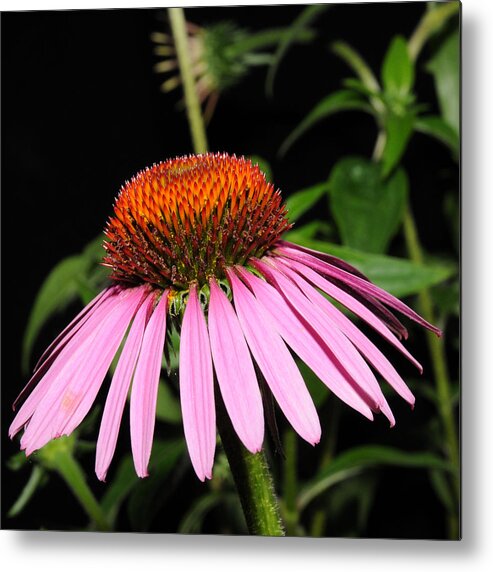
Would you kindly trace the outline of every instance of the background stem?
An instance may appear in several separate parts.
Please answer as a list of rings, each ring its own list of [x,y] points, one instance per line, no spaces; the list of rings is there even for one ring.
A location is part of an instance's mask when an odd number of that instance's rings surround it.
[[[427,331],[426,335],[431,358],[438,400],[438,408],[444,430],[447,448],[446,453],[454,469],[453,484],[456,497],[460,502],[460,492],[459,469],[460,463],[458,443],[450,388],[450,384],[443,338],[438,338],[431,332]],[[409,204],[404,214],[403,225],[406,244],[410,259],[419,264],[423,264],[424,260],[423,251],[420,243],[414,218]],[[418,296],[419,313],[430,323],[436,322],[430,290],[424,289]],[[457,518],[454,514],[455,523],[452,528],[457,528]]]
[[[298,521],[299,517],[297,507],[297,437],[295,433],[292,429],[287,429],[284,435],[284,446],[286,458],[284,465],[283,497],[284,501],[284,518],[286,525],[286,532],[288,536],[297,536]]]
[[[182,8],[169,8],[168,11],[178,59],[183,86],[188,120],[193,144],[194,152],[198,154],[207,152],[208,148],[206,133],[199,100],[194,79],[188,48],[188,44],[184,12]]]

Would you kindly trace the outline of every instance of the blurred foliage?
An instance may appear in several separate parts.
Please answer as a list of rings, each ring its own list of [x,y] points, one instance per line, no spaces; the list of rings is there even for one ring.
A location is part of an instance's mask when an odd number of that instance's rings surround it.
[[[459,33],[457,21],[458,2],[440,6],[430,3],[410,40],[396,34],[382,55],[380,68],[376,74],[357,51],[345,41],[329,38],[331,50],[346,63],[354,75],[342,81],[342,89],[323,96],[281,143],[279,153],[282,157],[318,123],[339,112],[363,112],[375,118],[376,131],[373,157],[342,156],[320,182],[306,181],[306,187],[290,195],[286,202],[293,227],[285,237],[301,245],[340,257],[360,269],[375,283],[397,296],[411,296],[430,290],[437,320],[444,329],[459,315],[458,261],[437,253],[424,253],[422,262],[388,254],[394,241],[403,238],[403,220],[411,198],[420,190],[411,188],[402,162],[414,131],[424,134],[449,148],[454,161],[459,159]],[[387,466],[427,473],[430,486],[450,520],[450,537],[457,537],[457,499],[453,486],[458,473],[446,453],[446,439],[438,411],[443,407],[439,390],[424,380],[405,379],[410,388],[437,410],[416,445],[409,450],[395,441],[395,445],[364,444],[340,451],[336,438],[342,413],[331,415],[329,440],[318,448],[317,471],[308,477],[291,473],[286,481],[295,486],[292,502],[296,534],[365,536],[382,469]],[[191,471],[183,436],[154,440],[149,479],[137,479],[130,453],[120,458],[100,499],[93,494],[78,460],[88,454],[94,455],[97,421],[93,415],[73,435],[52,441],[27,462],[22,452],[8,460],[8,468],[21,474],[26,484],[8,514],[11,518],[28,509],[32,496],[58,473],[88,514],[88,529],[119,530],[126,517],[132,530],[149,531],[157,514],[171,501],[182,479]],[[274,79],[293,44],[313,40],[316,21],[328,6],[318,5],[303,9],[291,27],[252,33],[231,22],[217,22],[204,29],[190,24],[189,31],[199,73],[196,79],[204,99],[242,81],[251,65],[268,65],[267,90],[272,96]],[[23,369],[27,373],[35,340],[49,320],[78,300],[84,305],[100,291],[108,276],[107,270],[100,265],[102,236],[98,237],[80,253],[60,261],[47,276],[38,293],[28,321],[23,344]],[[179,533],[209,531],[242,534],[247,530],[227,460],[220,447],[216,455],[213,479],[191,497],[188,509],[180,516]],[[157,402],[157,421],[175,436],[182,423],[176,383],[178,337],[175,331],[163,367]],[[415,63],[424,44],[432,39],[434,46],[425,70],[433,75],[441,115],[429,114],[430,102],[418,101],[414,79],[423,71]],[[162,85],[166,91],[180,85],[172,40],[166,33],[154,32],[155,55],[165,58],[156,65],[156,71],[175,74]],[[298,364],[315,402],[322,411],[332,407],[334,398],[305,364]],[[445,198],[444,210],[458,256],[459,205],[454,188]],[[296,457],[289,464],[271,456],[277,482],[286,477],[282,472],[300,470]],[[273,182],[275,174],[264,157],[251,157]],[[458,407],[459,385],[453,382],[450,408]],[[316,71],[326,65],[321,52],[319,62],[310,62]],[[330,217],[323,216],[322,205],[329,208]],[[85,432],[91,441],[80,439]],[[337,9],[330,16],[337,19]]]

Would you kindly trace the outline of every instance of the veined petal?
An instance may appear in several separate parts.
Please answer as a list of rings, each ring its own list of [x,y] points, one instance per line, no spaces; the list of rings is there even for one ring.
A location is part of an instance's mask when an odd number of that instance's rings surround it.
[[[166,319],[168,290],[164,290],[159,301],[154,310],[145,329],[133,381],[130,404],[130,416],[131,444],[135,468],[138,476],[142,478],[148,475],[147,468],[151,453],[154,432],[158,386],[161,369],[162,359],[166,330]]]
[[[382,375],[397,392],[402,397],[413,405],[415,401],[414,397],[405,383],[392,365],[379,349],[341,312],[328,300],[320,294],[303,278],[288,266],[282,263],[285,272],[300,288],[307,296],[311,300],[324,310],[327,315],[331,317],[339,328],[367,359]],[[321,281],[325,279],[321,278],[311,269],[307,268],[307,278],[314,282],[318,277]],[[384,332],[393,338],[394,344],[398,347],[402,345],[380,324]],[[332,288],[325,288],[325,292],[332,291]],[[415,361],[408,352],[404,351],[413,361]],[[302,272],[303,268],[299,270]]]
[[[274,282],[289,302],[296,310],[320,335],[340,365],[351,377],[369,396],[373,398],[377,409],[384,411],[386,401],[372,372],[360,354],[347,338],[341,333],[331,318],[326,315],[322,316],[319,308],[309,300],[303,292],[291,279],[287,277],[271,263],[270,265],[258,260],[253,260],[252,264],[270,280]]]
[[[216,440],[215,412],[212,357],[206,323],[200,304],[196,286],[192,285],[183,318],[180,342],[179,374],[180,378],[180,393],[184,430],[186,441],[193,467],[199,479],[203,481],[207,478],[211,479]]]
[[[54,438],[64,435],[69,435],[82,420],[91,406],[103,381],[107,371],[128,327],[129,323],[142,299],[144,289],[139,287],[126,290],[119,296],[118,303],[89,338],[81,346],[53,382],[34,413],[21,440],[21,445],[28,455]]]
[[[403,345],[378,318],[361,303],[329,281],[309,267],[301,263],[283,258],[279,258],[279,262],[286,266],[295,270],[302,276],[333,298],[342,304],[356,315],[365,321],[370,325],[383,337],[397,349],[422,372],[422,366],[408,351]]]
[[[14,411],[20,403],[24,401],[9,431],[11,437],[16,434],[32,415],[37,405],[45,394],[58,373],[67,361],[72,359],[72,355],[81,344],[85,340],[92,335],[102,319],[118,302],[121,291],[119,287],[113,287],[108,289],[106,293],[84,318],[83,323],[79,324],[75,332],[67,339],[62,341],[39,365],[34,373],[13,404]]]
[[[264,436],[264,423],[262,399],[251,356],[237,317],[230,302],[215,280],[210,279],[210,302],[208,316],[209,337],[216,374],[223,399],[234,429],[245,446],[250,452],[255,453],[261,450]]]
[[[311,444],[319,443],[321,432],[320,423],[313,402],[300,373],[288,349],[277,332],[269,315],[248,289],[230,269],[227,274],[233,289],[233,298],[237,315],[249,347],[271,390],[281,409],[286,417],[298,434]]]
[[[104,481],[115,450],[123,412],[132,377],[141,347],[145,328],[155,298],[152,294],[147,297],[138,310],[128,335],[111,382],[101,422],[97,444],[95,470],[98,478]]]
[[[280,293],[270,284],[240,267],[235,267],[242,278],[252,289],[257,299],[269,314],[281,336],[293,350],[314,372],[327,387],[339,398],[369,419],[374,420],[370,405],[374,405],[374,400],[369,400],[366,394],[358,391],[358,387],[342,368],[338,367],[337,362],[331,360],[327,351],[326,345],[318,335],[302,324]]]
[[[113,286],[105,289],[90,302],[62,331],[53,341],[43,353],[36,363],[33,371],[36,372],[46,359],[50,357],[54,352],[59,353],[66,344],[91,316],[95,309],[109,296],[113,295],[120,290],[120,286]]]
[[[354,287],[361,292],[373,296],[401,313],[410,319],[440,336],[442,331],[425,320],[410,308],[398,299],[374,284],[344,270],[338,268],[321,260],[310,254],[295,249],[291,247],[282,246],[277,248],[278,252],[290,259],[296,260],[305,264],[313,268],[323,274],[340,280]]]

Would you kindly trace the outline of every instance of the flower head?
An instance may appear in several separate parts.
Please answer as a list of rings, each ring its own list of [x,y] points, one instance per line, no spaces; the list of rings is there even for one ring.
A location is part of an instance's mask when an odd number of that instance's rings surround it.
[[[211,477],[216,442],[215,391],[216,383],[236,433],[249,452],[260,451],[264,437],[264,414],[256,367],[286,418],[302,438],[314,445],[320,440],[321,428],[316,409],[290,350],[303,360],[336,396],[368,418],[381,411],[393,425],[395,420],[374,373],[380,374],[408,403],[414,404],[414,396],[384,354],[331,300],[335,300],[368,324],[421,370],[420,366],[400,342],[408,332],[390,310],[395,310],[433,331],[440,332],[397,299],[376,286],[353,267],[339,259],[283,241],[281,235],[290,227],[280,195],[256,166],[247,160],[222,153],[175,158],[142,171],[122,188],[107,225],[104,264],[111,268],[113,283],[102,292],[66,327],[41,357],[31,379],[13,407],[23,402],[9,430],[12,437],[24,427],[21,445],[28,455],[54,438],[72,433],[90,410],[119,347],[123,345],[106,400],[96,449],[96,474],[104,480],[116,447],[123,411],[130,388],[130,428],[133,457],[137,475],[146,477],[153,439],[158,385],[167,330],[174,326],[180,333],[179,386],[185,437],[193,466],[200,480]]]

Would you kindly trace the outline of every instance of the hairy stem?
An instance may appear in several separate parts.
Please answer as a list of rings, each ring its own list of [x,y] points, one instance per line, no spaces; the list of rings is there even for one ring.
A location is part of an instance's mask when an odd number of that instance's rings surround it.
[[[217,423],[223,446],[234,478],[249,531],[251,535],[272,536],[284,536],[284,530],[281,520],[278,502],[274,489],[273,481],[267,462],[264,451],[254,454],[249,452],[240,441],[231,423],[220,394],[216,390]]]

